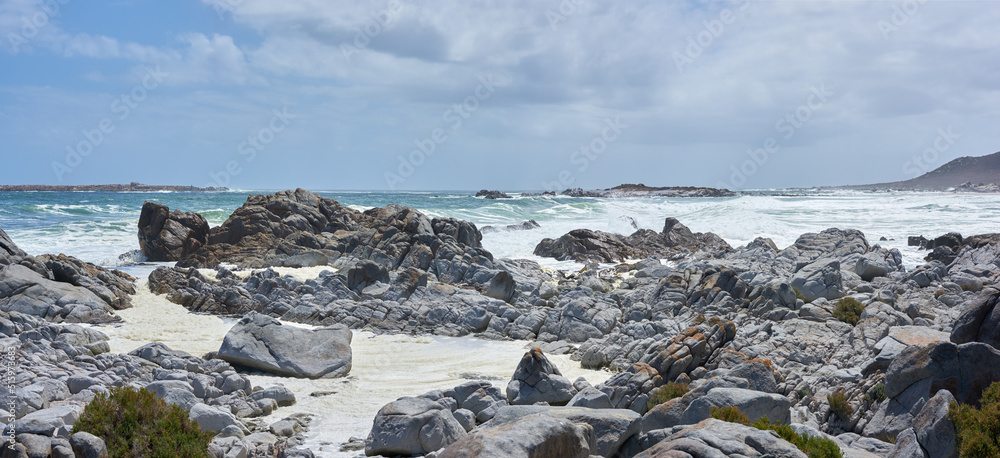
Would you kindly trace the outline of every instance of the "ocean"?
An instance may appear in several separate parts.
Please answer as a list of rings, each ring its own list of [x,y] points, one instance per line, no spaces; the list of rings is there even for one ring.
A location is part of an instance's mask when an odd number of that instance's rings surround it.
[[[735,247],[761,236],[771,238],[780,249],[792,244],[799,235],[832,227],[862,229],[870,243],[903,250],[908,268],[921,263],[922,253],[905,245],[909,235],[935,236],[954,231],[965,235],[1000,232],[1000,195],[940,193],[825,191],[757,191],[730,198],[650,198],[600,199],[557,197],[516,197],[512,199],[488,200],[472,197],[470,192],[355,192],[333,191],[317,193],[359,210],[395,203],[415,208],[432,217],[452,217],[470,221],[481,227],[486,225],[503,226],[533,219],[541,225],[539,230],[485,233],[482,244],[497,257],[530,258],[551,267],[574,265],[532,256],[533,247],[544,237],[556,238],[577,227],[628,234],[636,227],[661,230],[665,217],[675,217],[696,232],[714,232]],[[156,201],[175,209],[201,213],[211,225],[219,225],[252,194],[272,193],[268,190],[237,190],[218,193],[58,193],[48,192],[0,193],[0,225],[22,249],[32,254],[65,253],[96,264],[112,266],[120,265],[119,255],[138,249],[137,224],[143,201]]]
[[[533,247],[544,237],[556,238],[573,229],[584,228],[628,234],[636,227],[661,230],[665,217],[675,217],[696,232],[715,232],[735,247],[759,237],[770,237],[780,249],[791,245],[799,235],[833,227],[862,229],[870,243],[901,249],[908,270],[922,263],[923,252],[907,245],[908,235],[934,237],[952,231],[966,235],[1000,232],[1000,195],[936,193],[879,193],[836,191],[758,191],[731,198],[657,198],[601,199],[554,197],[518,197],[500,200],[479,199],[466,192],[419,192],[393,193],[336,191],[318,193],[359,210],[395,203],[413,207],[430,216],[453,217],[474,222],[478,226],[504,226],[532,219],[542,226],[535,230],[485,233],[482,245],[497,257],[533,259],[550,268],[579,269],[579,264],[532,256]],[[359,451],[340,449],[352,437],[364,439],[379,407],[399,397],[452,387],[471,379],[490,379],[503,390],[529,342],[495,342],[470,337],[406,336],[378,335],[356,330],[353,343],[354,363],[350,377],[331,380],[300,380],[257,374],[249,376],[256,386],[283,384],[295,392],[298,403],[281,409],[265,419],[270,423],[299,412],[315,415],[305,443],[319,456],[359,456]],[[64,253],[97,264],[114,267],[129,263],[119,256],[137,249],[137,222],[144,201],[157,201],[177,210],[201,212],[212,226],[221,224],[250,194],[271,193],[267,190],[240,190],[220,193],[52,193],[46,192],[0,193],[0,225],[20,247],[31,254]],[[157,265],[120,267],[139,278],[139,293],[133,298],[134,308],[117,312],[125,323],[99,328],[109,336],[112,352],[127,352],[153,340],[199,356],[217,349],[236,318],[194,314],[148,291],[144,277]],[[612,375],[608,372],[585,370],[566,356],[552,355],[551,359],[570,380],[582,376],[595,385]],[[317,269],[289,270],[291,274],[305,278],[317,274]]]

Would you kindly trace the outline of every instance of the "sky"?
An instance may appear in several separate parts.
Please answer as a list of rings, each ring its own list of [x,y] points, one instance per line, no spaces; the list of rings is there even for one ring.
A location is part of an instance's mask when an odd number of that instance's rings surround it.
[[[709,186],[736,189],[802,187],[883,182],[913,178],[958,157],[1000,152],[1000,1],[654,1],[506,0],[502,1],[154,0],[0,0],[0,184],[96,184],[133,182],[256,189],[305,188],[320,190],[548,190],[608,188],[624,182],[654,186]]]

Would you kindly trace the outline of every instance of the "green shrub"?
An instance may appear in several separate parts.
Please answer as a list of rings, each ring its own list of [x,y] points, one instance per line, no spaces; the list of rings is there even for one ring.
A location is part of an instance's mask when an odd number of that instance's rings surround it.
[[[672,399],[681,397],[688,392],[689,388],[688,384],[671,382],[668,383],[652,391],[647,404],[648,411],[652,409],[656,406]]]
[[[855,299],[850,297],[846,297],[841,299],[837,302],[833,311],[833,316],[841,321],[851,325],[856,325],[860,319],[860,316],[864,309],[864,305]]]
[[[710,407],[710,417],[723,421],[741,424],[749,426],[751,422],[747,416],[734,406],[727,406],[723,407]]]
[[[793,444],[810,458],[842,458],[842,453],[839,447],[831,440],[815,436],[805,435],[801,435],[797,433],[788,425],[778,423],[772,424],[767,417],[762,417],[756,421],[750,426],[762,430],[770,430],[774,431],[783,439]]]
[[[832,411],[836,413],[840,418],[846,421],[849,420],[854,411],[848,402],[845,393],[839,390],[827,396],[827,399]]]
[[[801,300],[805,303],[809,303],[810,301],[805,298],[799,289],[792,287],[793,290],[797,299]]]
[[[208,445],[214,435],[204,431],[194,422],[189,419],[189,411],[175,405],[170,405],[147,390],[128,387],[115,387],[110,390],[110,394],[100,393],[86,407],[73,428],[73,433],[88,432],[105,440],[111,458],[126,457],[207,457]]]
[[[869,393],[870,398],[874,401],[877,405],[886,399],[885,387],[884,383],[880,382],[873,387]]]
[[[995,382],[984,391],[981,400],[982,409],[977,409],[973,406],[962,404],[952,403],[949,410],[948,417],[955,425],[957,434],[958,450],[961,457],[977,458],[982,457],[995,457],[1000,456],[1000,382]]]

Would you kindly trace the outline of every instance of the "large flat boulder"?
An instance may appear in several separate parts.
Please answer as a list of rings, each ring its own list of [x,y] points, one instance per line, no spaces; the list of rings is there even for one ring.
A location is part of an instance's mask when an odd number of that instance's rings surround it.
[[[595,441],[592,427],[585,424],[576,424],[568,420],[540,414],[535,414],[493,427],[476,429],[469,437],[452,444],[438,454],[438,458],[586,458],[592,455],[592,448]]]
[[[509,406],[500,408],[492,420],[483,427],[489,428],[513,422],[531,415],[540,414],[552,417],[565,419],[577,424],[587,424],[593,428],[596,441],[591,451],[592,454],[608,457],[614,456],[628,439],[640,432],[640,415],[632,410],[622,409],[595,409],[579,407],[555,407],[533,405],[529,406]]]
[[[85,323],[111,323],[121,320],[115,315],[111,306],[88,289],[67,283],[54,281],[44,277],[37,272],[21,265],[0,266],[0,310],[13,311],[42,318],[54,322]]]
[[[772,432],[760,430],[749,426],[712,419],[707,419],[691,427],[685,428],[670,435],[651,448],[637,455],[636,458],[719,457],[719,458],[736,456],[755,457],[768,456],[794,458],[806,458],[806,455],[792,444],[782,439]]]
[[[352,332],[342,325],[312,329],[307,329],[286,325],[273,318],[251,311],[227,333],[217,356],[235,365],[245,366],[282,375],[305,378],[335,378],[347,375],[351,369],[352,359],[351,344]]]

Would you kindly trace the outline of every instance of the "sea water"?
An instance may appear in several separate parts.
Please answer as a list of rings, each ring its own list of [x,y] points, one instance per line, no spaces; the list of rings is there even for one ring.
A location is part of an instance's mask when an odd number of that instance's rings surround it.
[[[791,245],[800,234],[832,228],[863,230],[870,243],[902,250],[907,269],[921,264],[924,253],[906,245],[908,235],[934,237],[952,231],[966,235],[1000,232],[1000,196],[987,194],[860,192],[836,191],[755,192],[736,197],[680,199],[660,198],[598,199],[558,197],[519,197],[492,201],[471,197],[469,192],[438,192],[410,193],[346,192],[318,192],[358,211],[394,203],[414,207],[432,217],[454,217],[483,225],[504,226],[532,219],[542,226],[537,230],[485,233],[482,245],[497,257],[534,259],[547,267],[577,269],[580,265],[533,256],[532,251],[542,238],[556,238],[571,230],[581,228],[628,234],[639,228],[661,230],[665,217],[675,217],[696,232],[714,232],[735,247],[759,237],[770,237],[780,249]],[[398,336],[355,332],[352,348],[355,362],[349,378],[330,380],[305,380],[251,374],[254,385],[284,384],[296,393],[298,404],[279,409],[266,420],[275,421],[300,411],[316,416],[306,442],[322,456],[356,456],[358,452],[339,453],[340,444],[354,437],[365,437],[377,410],[384,404],[404,395],[418,395],[433,389],[448,388],[471,379],[486,378],[503,388],[524,352],[527,342],[493,342],[470,337]],[[137,224],[143,201],[157,201],[177,210],[201,212],[212,226],[219,225],[252,194],[271,193],[264,190],[215,193],[0,193],[0,225],[21,248],[31,254],[63,253],[105,266],[120,266],[120,255],[138,249]],[[123,267],[140,280],[133,308],[117,312],[125,323],[100,329],[111,337],[112,351],[126,352],[154,340],[199,356],[218,349],[235,319],[189,313],[182,307],[148,292],[144,278],[156,265]],[[553,356],[554,363],[572,380],[581,375],[596,385],[611,374],[585,370],[565,356]],[[283,272],[306,278],[319,274],[317,268]]]

